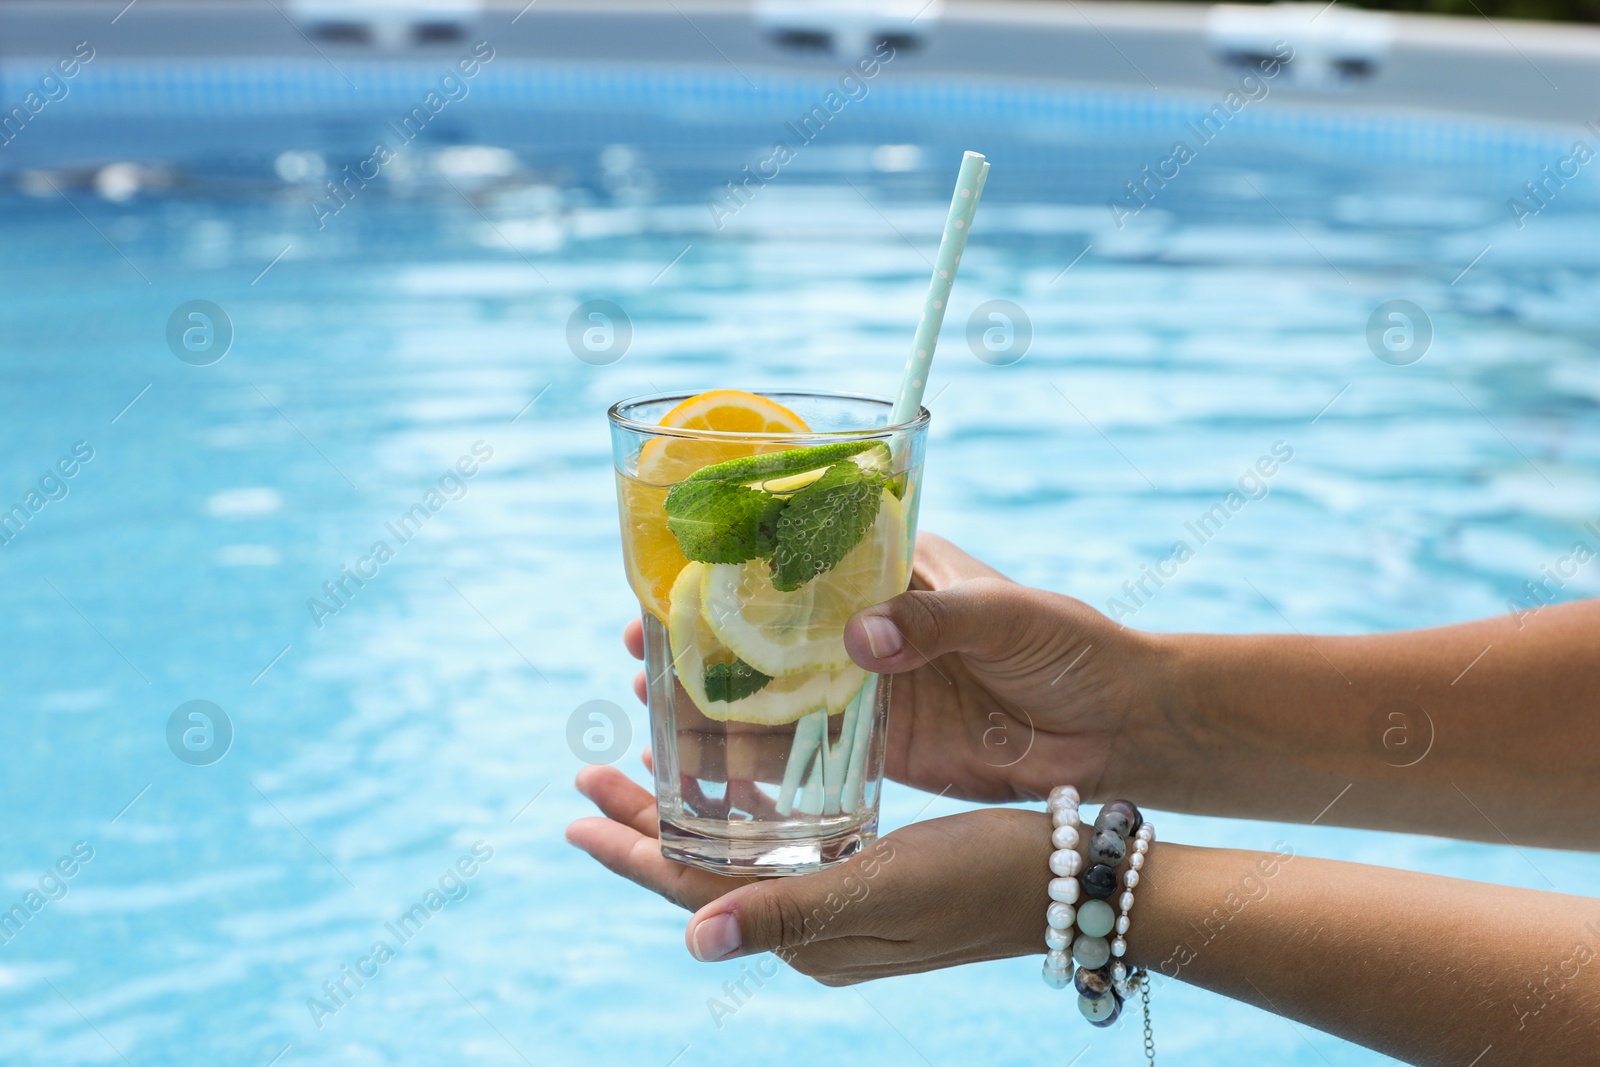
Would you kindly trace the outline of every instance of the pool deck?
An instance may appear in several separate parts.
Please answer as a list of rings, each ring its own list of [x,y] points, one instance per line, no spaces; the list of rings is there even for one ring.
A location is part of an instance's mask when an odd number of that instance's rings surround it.
[[[385,44],[384,34],[320,37],[316,0],[228,0],[5,0],[0,3],[0,64],[26,68],[46,64],[86,39],[100,60],[186,60],[277,57],[454,56],[466,40],[488,39],[499,55],[524,62],[701,65],[741,71],[836,69],[848,57],[828,51],[828,41],[888,33],[901,44],[895,67],[905,78],[984,78],[1148,92],[1218,95],[1238,85],[1248,69],[1224,58],[1217,10],[1196,4],[993,2],[933,3],[915,18],[885,19],[878,29],[862,18],[832,17],[840,32],[830,37],[828,17],[794,3],[695,2],[655,3],[553,0],[465,4],[457,27],[418,43]],[[1372,37],[1370,61],[1345,62],[1339,79],[1280,79],[1273,95],[1301,106],[1464,115],[1554,127],[1600,121],[1600,27],[1366,13],[1329,5],[1326,15],[1313,6],[1291,36],[1302,58]],[[1267,41],[1279,31],[1277,7],[1254,7],[1219,13],[1232,26]]]

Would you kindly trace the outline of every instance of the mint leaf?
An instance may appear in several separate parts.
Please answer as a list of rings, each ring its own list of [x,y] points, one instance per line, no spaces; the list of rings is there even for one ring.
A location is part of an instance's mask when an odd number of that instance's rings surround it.
[[[776,521],[776,546],[770,562],[774,587],[781,591],[792,591],[838,564],[860,541],[875,520],[879,507],[884,478],[848,460],[832,465],[819,480],[792,496]]]
[[[688,559],[708,563],[737,563],[770,555],[775,548],[775,523],[786,502],[768,494],[733,482],[682,482],[669,491],[665,503],[668,526]]]
[[[842,460],[876,447],[887,457],[887,449],[881,441],[868,440],[846,442],[789,450],[739,458],[701,468],[688,478],[688,482],[711,481],[732,481],[744,483],[783,477],[830,466]]]
[[[704,686],[707,697],[712,701],[734,702],[755,693],[767,685],[773,679],[740,659],[731,663],[711,665],[705,669]]]

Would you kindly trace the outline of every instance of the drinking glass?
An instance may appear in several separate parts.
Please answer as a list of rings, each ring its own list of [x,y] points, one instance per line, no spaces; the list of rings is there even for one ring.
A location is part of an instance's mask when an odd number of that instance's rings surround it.
[[[903,592],[909,583],[928,411],[901,425],[889,425],[892,400],[814,390],[758,392],[803,420],[807,432],[735,433],[661,426],[659,421],[690,395],[653,395],[619,402],[609,410],[625,566],[641,605],[661,848],[668,858],[724,874],[782,875],[813,871],[846,859],[876,838],[890,679],[862,671],[843,653],[843,625],[854,612]],[[728,532],[716,510],[727,497],[760,514]]]

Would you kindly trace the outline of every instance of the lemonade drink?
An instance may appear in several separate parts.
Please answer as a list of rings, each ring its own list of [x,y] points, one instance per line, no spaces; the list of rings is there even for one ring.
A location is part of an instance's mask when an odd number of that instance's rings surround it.
[[[891,426],[889,401],[824,393],[757,394],[720,390],[691,397],[659,397],[621,403],[610,411],[627,575],[641,603],[662,849],[668,857],[724,873],[781,874],[809,871],[845,859],[875,837],[890,681],[856,667],[844,650],[843,626],[856,611],[891,598],[908,586],[927,412],[905,425]]]

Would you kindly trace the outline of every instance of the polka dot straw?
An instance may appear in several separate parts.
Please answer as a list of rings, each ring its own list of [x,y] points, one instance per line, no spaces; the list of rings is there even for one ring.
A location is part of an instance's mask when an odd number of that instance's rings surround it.
[[[969,151],[964,154],[922,314],[913,340],[912,357],[908,362],[890,419],[891,426],[909,422],[919,413],[931,363],[949,296],[990,166],[982,154]]]

